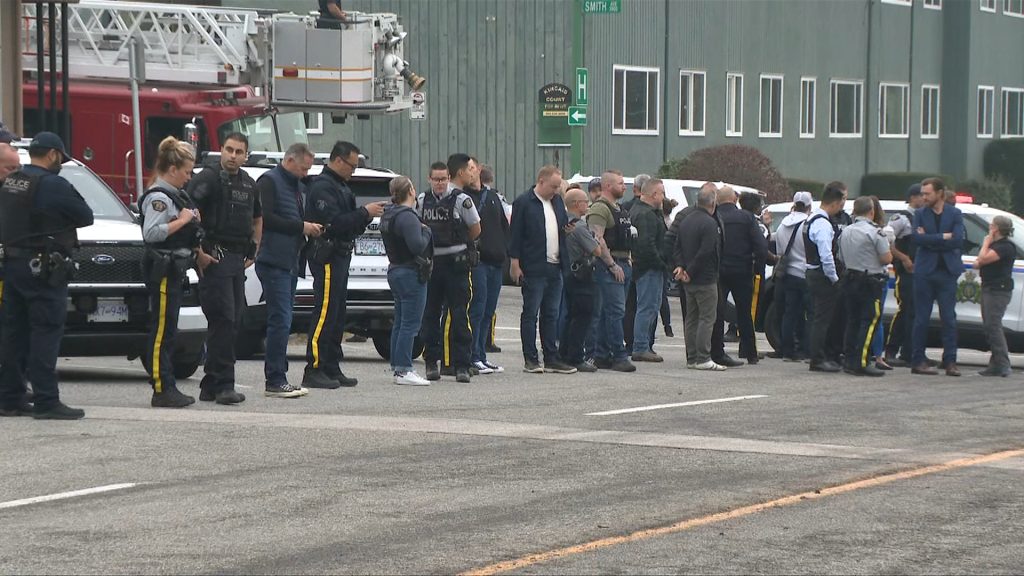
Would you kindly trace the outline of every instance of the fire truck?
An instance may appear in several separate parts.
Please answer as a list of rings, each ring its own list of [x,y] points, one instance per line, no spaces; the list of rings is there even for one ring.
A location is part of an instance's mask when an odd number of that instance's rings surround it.
[[[189,139],[201,151],[218,150],[225,135],[240,131],[249,137],[251,150],[279,152],[291,144],[306,141],[305,112],[329,112],[337,120],[353,113],[359,117],[398,112],[412,107],[412,90],[419,90],[426,80],[412,72],[402,53],[406,33],[395,14],[349,12],[346,21],[325,20],[316,15],[108,0],[86,0],[61,6],[69,11],[66,49],[69,62],[69,152],[103,178],[127,205],[137,198],[129,74],[130,42],[144,44],[146,80],[139,92],[143,179],[148,180],[158,143],[168,135]],[[51,74],[45,64],[50,47],[45,47],[43,56],[37,52],[37,34],[47,33],[34,3],[26,2],[23,11],[24,125],[28,136],[42,129],[39,123],[39,91],[35,74],[40,56],[44,62],[44,75]],[[42,102],[50,101],[49,89],[43,88]]]

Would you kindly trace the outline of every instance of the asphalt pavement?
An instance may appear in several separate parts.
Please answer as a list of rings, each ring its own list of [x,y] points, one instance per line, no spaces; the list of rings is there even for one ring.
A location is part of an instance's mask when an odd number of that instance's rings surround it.
[[[665,338],[660,325],[655,349],[667,358],[663,364],[641,364],[634,374],[540,375],[522,373],[518,290],[504,288],[497,323],[500,354],[490,356],[507,370],[459,385],[450,377],[423,389],[395,386],[371,343],[345,343],[345,373],[360,379],[357,388],[312,392],[300,400],[264,398],[261,360],[239,362],[237,382],[249,399],[237,408],[200,404],[183,410],[153,410],[141,365],[114,357],[60,359],[63,400],[86,409],[85,421],[37,422],[27,418],[0,418],[0,527],[0,573],[343,573],[366,574],[445,573],[615,574],[734,573],[1021,573],[1024,561],[1024,372],[996,380],[974,375],[987,354],[962,350],[963,378],[913,376],[904,368],[877,379],[810,373],[806,365],[770,360],[716,374],[686,370],[678,303],[673,303],[675,338]],[[293,339],[290,379],[301,380],[303,345]],[[199,374],[180,386],[197,396]]]

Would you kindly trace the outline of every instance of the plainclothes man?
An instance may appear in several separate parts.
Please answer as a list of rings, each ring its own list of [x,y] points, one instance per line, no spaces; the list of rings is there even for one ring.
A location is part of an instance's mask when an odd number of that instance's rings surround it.
[[[839,277],[835,258],[839,229],[831,218],[844,210],[846,186],[840,182],[835,181],[826,185],[819,208],[815,209],[803,229],[803,238],[806,255],[806,280],[812,299],[813,314],[811,319],[810,336],[811,371],[834,373],[841,371],[841,367],[826,357],[826,341],[839,299]]]
[[[643,185],[639,197],[630,212],[630,219],[638,231],[635,247],[633,251],[636,292],[636,309],[635,320],[632,332],[634,337],[632,357],[632,361],[662,362],[663,358],[653,351],[651,338],[661,305],[667,265],[667,259],[663,254],[665,236],[667,228],[661,210],[665,194],[664,183],[659,179],[648,179]]]
[[[799,362],[808,356],[808,338],[806,318],[810,308],[810,302],[806,279],[806,255],[804,243],[801,239],[803,226],[808,218],[813,200],[810,192],[801,191],[794,194],[792,210],[782,221],[776,232],[776,246],[780,253],[780,259],[773,272],[776,277],[776,289],[781,288],[783,305],[781,331],[781,353],[785,361]]]
[[[698,193],[696,207],[685,219],[685,225],[680,226],[676,242],[674,257],[675,262],[674,277],[684,285],[687,309],[684,327],[687,367],[691,369],[717,371],[723,371],[727,368],[711,360],[712,334],[717,316],[719,271],[722,248],[722,225],[715,216],[717,192],[714,184],[706,183]]]

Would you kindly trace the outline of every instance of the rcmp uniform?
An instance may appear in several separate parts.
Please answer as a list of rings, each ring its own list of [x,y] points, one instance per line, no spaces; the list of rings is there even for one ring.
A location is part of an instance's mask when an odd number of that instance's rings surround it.
[[[422,220],[431,230],[434,250],[433,270],[428,285],[427,300],[421,334],[425,347],[424,357],[427,367],[427,379],[438,379],[440,374],[434,371],[438,361],[455,367],[456,372],[468,371],[471,365],[472,333],[468,316],[468,306],[472,296],[471,274],[477,257],[475,247],[468,237],[468,228],[480,222],[480,216],[471,198],[457,188],[452,187],[439,199],[433,191],[419,194],[416,206]],[[448,312],[442,325],[442,306],[446,306]],[[450,340],[451,346],[443,346]]]
[[[200,400],[212,401],[221,393],[223,402],[232,397],[235,385],[236,342],[242,314],[246,304],[244,288],[246,261],[255,260],[254,219],[262,218],[262,207],[253,178],[241,169],[233,175],[218,166],[205,168],[189,182],[188,193],[202,214],[201,225],[204,231],[203,251],[219,261],[207,266],[200,279],[199,286],[200,302],[208,323],[207,352],[204,377],[200,385]],[[244,400],[244,396],[234,394],[236,400]]]
[[[0,383],[0,415],[27,415],[26,378],[33,383],[34,416],[47,418],[81,418],[85,413],[60,404],[56,365],[67,312],[68,283],[73,276],[72,254],[77,245],[77,229],[93,224],[93,212],[71,183],[45,168],[30,165],[8,175],[0,189],[0,240],[3,246],[4,291],[3,356]],[[66,156],[63,144],[55,134],[43,132],[37,135],[30,146],[56,149]]]
[[[147,248],[143,263],[143,270],[150,296],[150,328],[144,360],[150,372],[150,383],[154,390],[153,405],[181,407],[193,403],[194,399],[177,391],[173,360],[179,313],[188,270],[195,265],[194,250],[199,247],[202,234],[198,219],[193,220],[173,234],[168,234],[169,224],[175,220],[183,210],[196,210],[196,206],[184,190],[179,190],[159,178],[140,198],[143,236]]]
[[[871,344],[881,316],[881,297],[888,278],[885,264],[880,263],[880,258],[889,252],[889,245],[883,231],[868,218],[857,216],[853,224],[846,227],[838,240],[839,253],[846,267],[843,277],[843,293],[847,316],[845,335],[845,370],[852,373],[879,376],[883,375],[882,371],[869,364],[871,357]]]
[[[896,276],[895,292],[898,308],[891,321],[887,336],[885,354],[887,358],[897,357],[910,365],[912,359],[912,329],[914,322],[914,301],[913,297],[914,287],[914,274],[905,268],[901,260],[894,259],[893,264]],[[916,249],[911,240],[914,231],[910,217],[899,212],[891,218],[889,224],[895,234],[895,248],[905,254],[913,261]]]

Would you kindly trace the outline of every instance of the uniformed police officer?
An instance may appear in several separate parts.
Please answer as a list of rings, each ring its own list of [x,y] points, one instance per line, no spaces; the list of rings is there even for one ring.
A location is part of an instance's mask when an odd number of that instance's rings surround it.
[[[13,147],[9,145],[9,141],[13,141],[13,135],[9,132],[5,132],[0,135],[0,186],[2,186],[7,176],[20,168],[20,160],[18,152]],[[0,333],[2,333],[3,301],[3,269],[2,262],[0,262]],[[8,140],[8,134],[11,140]]]
[[[912,340],[914,310],[913,289],[914,267],[913,263],[916,248],[910,240],[914,232],[910,216],[897,212],[890,221],[896,240],[892,250],[894,267],[896,275],[895,293],[898,309],[892,320],[888,331],[885,352],[885,362],[894,367],[909,367],[912,362],[913,345]],[[907,203],[911,213],[922,207],[924,202],[920,183],[915,183],[907,190]]]
[[[306,219],[324,226],[324,235],[311,241],[307,254],[314,279],[314,307],[312,312],[306,356],[306,364],[302,385],[308,388],[334,389],[343,386],[356,386],[357,380],[344,375],[339,365],[342,358],[341,340],[344,333],[349,269],[355,239],[365,231],[368,224],[383,213],[384,202],[374,202],[358,208],[355,196],[347,184],[358,165],[360,150],[350,142],[338,141],[331,150],[328,163],[308,188]]]
[[[846,227],[839,238],[839,254],[846,267],[843,277],[843,292],[847,315],[844,352],[845,356],[844,372],[859,376],[881,377],[885,373],[871,362],[871,344],[881,316],[881,299],[884,286],[888,279],[886,267],[892,260],[892,255],[884,233],[874,222],[873,199],[864,195],[855,200],[853,209],[854,223]]]
[[[434,249],[433,269],[428,287],[427,300],[421,332],[421,338],[425,346],[426,376],[427,380],[440,380],[438,362],[444,360],[442,341],[451,336],[450,364],[454,365],[457,382],[469,383],[470,377],[472,334],[468,317],[468,305],[471,298],[471,284],[470,275],[478,253],[469,246],[480,234],[480,216],[470,197],[462,192],[463,188],[478,181],[478,168],[467,154],[457,153],[450,156],[446,165],[453,188],[449,191],[439,193],[433,186],[428,193],[420,194],[417,200],[417,209],[423,221],[431,230]],[[448,313],[443,330],[441,325],[442,305],[447,306]],[[431,177],[439,171],[431,167]]]
[[[221,150],[219,165],[206,167],[190,181],[187,190],[200,212],[204,238],[200,248],[209,264],[200,269],[200,302],[208,323],[206,350],[205,375],[200,384],[200,400],[228,405],[243,402],[246,396],[235,391],[235,346],[240,318],[245,306],[245,270],[253,264],[262,232],[262,206],[256,191],[256,183],[241,167],[247,158],[248,142],[247,136],[236,132],[225,137]]]
[[[150,327],[144,359],[149,368],[153,390],[151,406],[165,408],[182,408],[194,403],[195,399],[178,391],[173,368],[173,358],[179,313],[187,270],[195,265],[202,234],[199,222],[199,211],[183,188],[190,179],[194,165],[194,153],[190,145],[168,136],[160,143],[154,168],[156,179],[139,200],[142,217],[143,238],[146,244],[143,270],[150,296]],[[212,262],[212,256],[200,252],[198,266],[203,269]]]
[[[68,181],[58,176],[62,164],[69,160],[62,141],[55,133],[41,132],[30,142],[29,153],[31,164],[9,174],[0,188],[0,240],[3,246],[4,285],[3,289],[4,313],[0,386],[0,415],[8,416],[31,415],[38,419],[81,419],[84,415],[84,410],[69,408],[60,401],[56,365],[67,312],[68,283],[73,275],[72,253],[77,244],[77,229],[93,224],[93,211]],[[34,387],[34,406],[29,405],[26,395],[26,376]]]

